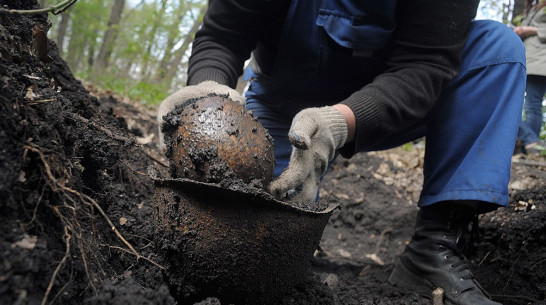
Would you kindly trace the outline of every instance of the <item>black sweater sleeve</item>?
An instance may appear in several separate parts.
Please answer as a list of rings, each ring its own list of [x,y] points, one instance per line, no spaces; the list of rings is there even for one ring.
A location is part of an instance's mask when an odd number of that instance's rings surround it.
[[[455,77],[461,61],[460,54],[466,40],[470,23],[475,16],[479,0],[399,0],[397,11],[397,24],[393,43],[387,61],[387,69],[372,82],[353,94],[345,100],[340,102],[350,107],[355,114],[357,125],[357,137],[354,143],[344,148],[342,152],[346,157],[366,149],[392,134],[402,130],[422,119],[433,106],[446,84]],[[188,85],[197,84],[205,80],[213,80],[232,87],[236,86],[237,78],[241,75],[244,62],[262,38],[267,35],[266,31],[279,15],[285,12],[287,0],[209,0],[209,6],[202,27],[196,35],[189,64],[188,77]]]
[[[475,17],[479,0],[403,0],[400,5],[397,15],[397,27],[391,53],[387,61],[387,70],[376,78],[373,82],[341,102],[351,108],[355,114],[357,123],[356,142],[342,150],[345,156],[364,150],[392,134],[398,132],[424,118],[436,101],[445,85],[456,76],[461,60],[461,51],[466,41],[471,20]]]
[[[206,80],[213,80],[234,88],[238,78],[242,73],[244,63],[250,56],[251,51],[256,47],[259,38],[277,5],[279,1],[257,0],[209,0],[209,5],[201,28],[196,34],[192,47],[192,54],[189,61],[188,76],[188,85],[194,85]]]

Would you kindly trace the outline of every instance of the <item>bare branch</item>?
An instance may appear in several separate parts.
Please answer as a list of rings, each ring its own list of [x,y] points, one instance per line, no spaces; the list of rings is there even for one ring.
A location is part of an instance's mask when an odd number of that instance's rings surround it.
[[[12,13],[24,15],[46,13],[50,12],[55,15],[59,14],[63,12],[76,2],[78,0],[66,0],[60,3],[46,8],[30,10],[24,10],[4,9],[0,9],[0,12]]]

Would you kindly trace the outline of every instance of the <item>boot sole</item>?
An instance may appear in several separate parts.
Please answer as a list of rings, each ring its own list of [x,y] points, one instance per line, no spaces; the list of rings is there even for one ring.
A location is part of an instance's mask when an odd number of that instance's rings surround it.
[[[412,291],[425,298],[432,300],[433,298],[432,294],[435,288],[433,284],[426,280],[416,275],[409,270],[399,261],[398,261],[388,280],[392,285],[405,288]],[[460,304],[449,299],[447,295],[444,294],[443,299],[443,305],[457,305]],[[500,305],[500,303],[495,303]]]
[[[396,264],[394,269],[389,277],[388,281],[393,285],[410,289],[416,293],[428,299],[432,299],[432,294],[434,287],[430,282],[416,275],[410,271],[399,261]]]

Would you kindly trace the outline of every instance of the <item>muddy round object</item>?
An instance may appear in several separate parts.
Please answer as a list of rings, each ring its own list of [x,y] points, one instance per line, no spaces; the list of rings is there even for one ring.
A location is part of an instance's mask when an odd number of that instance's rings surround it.
[[[186,178],[202,182],[218,183],[236,179],[240,179],[246,183],[265,188],[272,179],[275,162],[274,157],[273,140],[266,130],[248,110],[238,103],[224,96],[211,95],[203,98],[188,101],[167,115],[165,121],[164,131],[167,148],[167,156],[171,162],[171,175],[175,178]]]
[[[318,246],[324,229],[332,212],[336,205],[330,205],[322,211],[308,211],[276,200],[264,191],[254,188],[230,190],[216,185],[185,179],[155,180],[154,205],[154,217],[155,239],[159,261],[165,268],[163,272],[172,294],[180,304],[191,304],[212,296],[217,297],[224,304],[280,304],[282,299],[293,287],[306,279],[313,254]]]

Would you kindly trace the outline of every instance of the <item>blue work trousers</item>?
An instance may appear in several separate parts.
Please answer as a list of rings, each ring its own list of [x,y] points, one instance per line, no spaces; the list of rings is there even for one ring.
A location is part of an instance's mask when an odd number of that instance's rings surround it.
[[[520,122],[525,88],[525,52],[520,39],[508,28],[500,23],[492,21],[473,21],[470,34],[462,54],[463,60],[458,76],[450,82],[435,105],[423,120],[408,129],[387,137],[378,145],[369,149],[369,151],[393,148],[426,135],[426,147],[424,167],[424,182],[418,206],[426,206],[437,202],[451,200],[477,200],[493,204],[484,204],[484,210],[507,205],[511,158]],[[276,163],[275,176],[279,175],[288,164],[291,151],[288,133],[293,117],[287,117],[264,101],[274,99],[261,82],[261,76],[254,74],[246,94],[248,107],[274,138]],[[287,104],[282,107],[290,108],[292,104]]]

